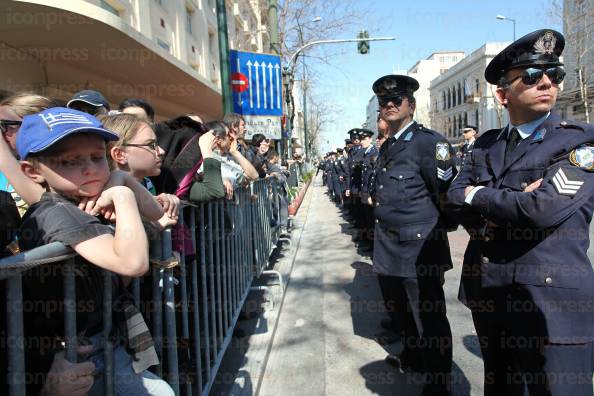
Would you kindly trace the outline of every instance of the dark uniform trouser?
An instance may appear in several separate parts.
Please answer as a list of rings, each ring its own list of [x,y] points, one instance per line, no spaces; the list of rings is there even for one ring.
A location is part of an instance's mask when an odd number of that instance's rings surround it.
[[[569,395],[580,396],[593,396],[592,378],[594,369],[594,343],[580,344],[548,344],[539,336],[516,334],[510,331],[510,322],[520,320],[513,315],[499,314],[491,309],[483,312],[473,312],[473,321],[476,329],[484,363],[484,396],[523,396],[526,386],[530,396],[548,395],[553,396]],[[524,317],[528,322],[524,327],[539,321],[528,313]],[[507,304],[504,300],[511,296],[497,296],[499,303]],[[492,299],[496,307],[501,305]],[[531,334],[529,329],[524,334]],[[517,328],[517,323],[512,327]]]
[[[383,296],[393,321],[400,323],[403,333],[403,350],[411,356],[416,357],[422,362],[424,371],[427,375],[426,380],[428,384],[440,387],[449,387],[452,364],[452,334],[446,315],[446,307],[441,277],[435,274],[431,276],[420,276],[416,278],[395,277],[382,275],[378,276]],[[390,313],[392,306],[394,310]]]

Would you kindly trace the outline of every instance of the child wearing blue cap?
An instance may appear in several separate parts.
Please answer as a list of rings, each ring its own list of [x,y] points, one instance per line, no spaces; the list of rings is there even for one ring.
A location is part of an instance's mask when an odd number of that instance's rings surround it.
[[[76,264],[77,332],[79,339],[86,338],[96,349],[89,358],[99,370],[103,367],[103,357],[101,332],[103,320],[103,295],[104,291],[102,269],[127,277],[142,276],[148,269],[148,244],[134,192],[124,185],[104,189],[110,175],[106,154],[106,141],[118,140],[117,134],[105,129],[97,119],[85,113],[70,109],[57,107],[25,117],[18,136],[16,147],[21,160],[24,173],[46,190],[39,201],[31,206],[24,216],[20,234],[21,249],[26,250],[57,241],[64,243],[79,254]],[[128,311],[132,307],[121,276],[113,276],[113,328],[111,336],[118,340],[124,339],[124,345],[134,351],[134,359],[120,343],[114,349],[115,394],[139,395],[143,394],[166,395],[174,394],[168,384],[146,369],[159,362],[146,324],[141,324],[140,334],[136,333],[131,340],[127,325],[132,316],[136,321],[141,313]],[[47,373],[54,353],[63,338],[64,319],[63,310],[48,310],[25,313],[25,327],[28,337],[50,340],[53,347],[28,351],[28,372]],[[48,304],[54,302],[60,304],[63,298],[62,264],[53,265],[49,275],[45,272],[43,277],[33,269],[24,276],[26,300]],[[95,212],[103,214],[117,213],[115,232],[98,218],[82,211],[76,205],[82,198],[98,196]],[[103,377],[98,375],[89,394],[102,394]],[[43,384],[28,384],[34,388]],[[38,394],[37,389],[32,389],[31,394]]]

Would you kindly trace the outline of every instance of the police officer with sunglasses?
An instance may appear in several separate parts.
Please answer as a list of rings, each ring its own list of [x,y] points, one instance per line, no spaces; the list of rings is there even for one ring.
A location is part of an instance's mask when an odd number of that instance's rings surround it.
[[[564,36],[555,30],[546,29],[533,32],[514,42],[492,59],[485,71],[486,81],[497,86],[496,98],[507,109],[510,121],[506,127],[485,132],[475,143],[472,154],[450,188],[448,195],[453,211],[471,236],[464,258],[459,299],[471,309],[484,363],[485,395],[524,395],[527,388],[529,395],[591,395],[594,358],[594,273],[587,254],[589,243],[589,226],[594,208],[594,128],[590,125],[564,119],[552,111],[565,73],[559,58],[564,48]]]
[[[373,267],[377,274],[384,301],[391,320],[382,322],[382,326],[402,332],[403,349],[399,355],[388,355],[386,361],[403,371],[415,371],[424,380],[423,395],[450,395],[450,379],[452,364],[452,345],[450,325],[447,319],[443,286],[444,272],[452,266],[446,229],[451,227],[443,212],[443,200],[456,171],[453,163],[451,146],[442,135],[419,124],[414,119],[416,104],[414,93],[419,87],[419,82],[409,76],[397,75],[387,75],[377,80],[372,87],[378,99],[381,118],[387,122],[389,137],[381,148],[376,163],[372,195],[376,222],[374,232]]]

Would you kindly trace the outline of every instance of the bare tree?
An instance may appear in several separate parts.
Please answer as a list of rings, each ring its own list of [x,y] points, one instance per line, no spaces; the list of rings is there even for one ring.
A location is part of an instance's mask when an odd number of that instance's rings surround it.
[[[329,102],[318,98],[310,94],[308,96],[308,101],[311,105],[307,117],[310,151],[310,157],[319,156],[320,152],[319,150],[321,142],[321,132],[326,125],[332,122],[331,114],[335,113],[332,106]]]
[[[590,103],[589,99],[593,81],[593,72],[594,50],[592,40],[594,33],[594,11],[592,6],[593,0],[565,0],[562,4],[561,0],[551,0],[549,6],[549,17],[552,22],[558,23],[562,20],[566,41],[564,59],[566,66],[567,76],[564,83],[564,92],[560,95],[570,102],[578,101],[578,112],[583,108],[585,121],[590,123]]]

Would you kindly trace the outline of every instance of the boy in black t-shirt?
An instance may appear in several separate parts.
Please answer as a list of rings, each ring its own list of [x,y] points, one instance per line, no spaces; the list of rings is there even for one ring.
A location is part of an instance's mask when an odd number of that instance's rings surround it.
[[[138,320],[138,314],[127,300],[122,278],[142,276],[148,269],[148,244],[133,190],[123,185],[102,190],[110,176],[104,142],[119,139],[116,134],[105,129],[99,121],[86,113],[64,108],[51,108],[40,113],[25,117],[17,139],[17,148],[25,174],[47,189],[40,201],[32,205],[24,216],[19,239],[23,251],[56,241],[64,243],[79,254],[75,268],[77,303],[77,334],[80,339],[86,339],[95,349],[89,358],[99,370],[103,367],[102,338],[101,334],[103,319],[103,269],[122,276],[112,276],[114,311],[112,336],[126,335],[130,319]],[[52,265],[50,271],[44,266],[28,273],[24,278],[25,297],[35,308],[32,313],[25,311],[25,326],[28,338],[46,347],[28,350],[27,368],[30,373],[47,373],[56,348],[64,337],[63,293],[62,264]],[[135,352],[134,360],[122,345],[116,345],[114,352],[115,382],[116,394],[139,395],[143,394],[172,395],[172,390],[164,381],[145,369],[159,363],[144,322],[134,330],[134,338],[123,344]],[[82,198],[98,197],[94,211],[107,216],[114,212],[117,216],[115,233],[95,216],[87,214],[76,206]],[[102,394],[103,378],[99,376],[88,394]],[[33,394],[37,394],[40,383],[29,384]]]

